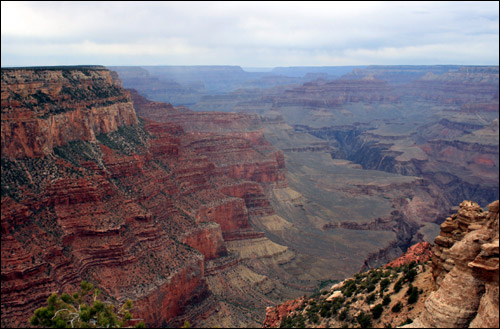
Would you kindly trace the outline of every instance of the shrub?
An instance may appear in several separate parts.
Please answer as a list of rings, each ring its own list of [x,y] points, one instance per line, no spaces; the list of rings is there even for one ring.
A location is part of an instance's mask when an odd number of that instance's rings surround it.
[[[340,321],[344,321],[347,317],[348,313],[347,309],[345,309],[339,314],[338,318]]]
[[[367,314],[366,314],[363,312],[361,312],[357,317],[356,319],[359,324],[360,324],[361,328],[367,328],[371,327],[372,318],[371,315]]]
[[[419,291],[417,287],[413,287],[413,288],[408,299],[408,304],[412,304],[416,302],[417,302],[419,295]]]
[[[320,323],[319,322],[319,316],[316,314],[311,314],[313,315],[309,316],[309,320],[314,324]]]
[[[393,306],[391,310],[393,313],[397,313],[401,311],[402,306],[401,302],[399,302]]]
[[[400,291],[402,287],[403,279],[399,279],[395,284],[393,288],[393,291],[396,293]]]
[[[368,292],[372,292],[375,288],[375,287],[374,283],[370,282],[366,288],[367,293]]]
[[[292,320],[291,317],[285,316],[282,320],[280,324],[280,328],[291,328],[293,323],[292,324]]]
[[[383,307],[382,304],[377,304],[372,310],[373,319],[379,319],[383,311]]]
[[[375,299],[375,293],[371,293],[373,294],[368,295],[365,300],[365,301],[367,304],[371,304]]]
[[[408,318],[403,322],[398,326],[398,327],[413,323],[413,320],[409,318]]]
[[[405,281],[412,282],[413,282],[415,277],[417,274],[417,273],[416,269],[412,268],[404,275]]]
[[[413,290],[413,286],[410,282],[408,290],[406,291],[406,295],[409,296]]]
[[[390,296],[389,295],[385,295],[387,296],[384,296],[382,304],[383,305],[385,306],[390,304],[391,300]]]
[[[380,283],[380,291],[382,292],[389,286],[390,282],[390,280],[386,278],[384,278]]]
[[[347,281],[341,289],[341,292],[342,290],[344,296],[349,297],[356,291],[356,281],[351,279]]]

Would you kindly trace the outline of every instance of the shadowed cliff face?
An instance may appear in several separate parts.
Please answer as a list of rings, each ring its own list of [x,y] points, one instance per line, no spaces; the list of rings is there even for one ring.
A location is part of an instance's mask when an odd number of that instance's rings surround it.
[[[158,122],[137,118],[129,95],[107,70],[86,68],[2,70],[2,326],[25,326],[32,312],[43,304],[51,293],[73,291],[82,279],[100,288],[106,300],[118,304],[129,298],[134,301],[134,316],[144,319],[148,326],[181,325],[185,318],[195,324],[219,317],[226,318],[229,326],[255,324],[266,306],[284,296],[295,296],[300,290],[285,287],[275,278],[266,276],[278,263],[293,260],[293,253],[287,248],[267,240],[262,232],[254,230],[248,220],[249,213],[256,217],[274,212],[263,190],[285,184],[283,156],[268,143],[258,131],[241,132],[251,119],[241,115],[239,123],[230,118],[225,121],[237,125],[239,132],[226,135],[203,132],[189,132],[174,122]],[[238,313],[238,307],[247,307],[250,311]],[[229,281],[237,290],[224,288]]]

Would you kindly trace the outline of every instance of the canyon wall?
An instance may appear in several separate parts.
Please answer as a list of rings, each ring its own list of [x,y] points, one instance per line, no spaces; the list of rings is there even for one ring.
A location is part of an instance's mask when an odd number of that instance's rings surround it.
[[[1,96],[2,108],[2,154],[20,158],[25,156],[32,157],[48,156],[53,148],[76,140],[95,141],[95,135],[116,131],[118,127],[137,124],[137,118],[130,97],[121,87],[119,81],[115,81],[109,71],[103,68],[94,68],[77,70],[7,69],[2,69],[2,92]]]
[[[24,327],[36,308],[42,306],[49,294],[74,291],[82,279],[91,282],[100,289],[105,300],[119,305],[129,298],[134,302],[133,316],[143,319],[148,326],[181,325],[185,318],[195,325],[225,317],[230,325],[245,326],[264,316],[265,304],[279,300],[281,290],[287,295],[298,293],[280,286],[279,278],[267,278],[265,269],[257,273],[252,262],[276,264],[285,257],[294,258],[291,251],[268,240],[250,225],[248,216],[274,213],[263,190],[285,184],[283,159],[258,131],[243,132],[253,118],[240,115],[240,122],[233,121],[234,117],[219,116],[221,124],[237,125],[239,132],[228,136],[181,126],[182,120],[154,121],[136,116],[133,101],[112,72],[100,67],[56,67],[52,68],[2,69],[2,326]],[[266,245],[250,258],[245,244]],[[238,292],[221,288],[231,280],[240,283]],[[186,122],[219,120],[191,114]],[[185,113],[184,109],[174,109],[166,105],[162,110]],[[253,309],[247,313],[238,311],[239,304]],[[150,102],[143,100],[134,105],[138,108]]]

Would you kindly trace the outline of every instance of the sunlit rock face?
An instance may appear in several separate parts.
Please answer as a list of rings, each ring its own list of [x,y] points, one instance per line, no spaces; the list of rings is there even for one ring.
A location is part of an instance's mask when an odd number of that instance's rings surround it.
[[[499,230],[499,205],[498,200],[488,205],[488,212],[484,212],[475,202],[465,201],[461,203],[458,213],[448,218],[441,226],[441,234],[435,239],[434,256],[432,262],[436,289],[426,300],[424,313],[414,323],[405,327],[423,327],[476,328],[499,327],[498,307],[499,277]]]

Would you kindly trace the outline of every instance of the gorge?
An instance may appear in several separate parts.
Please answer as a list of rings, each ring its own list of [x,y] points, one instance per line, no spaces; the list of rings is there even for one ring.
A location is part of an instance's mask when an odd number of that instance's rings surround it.
[[[440,233],[442,221],[464,200],[475,200],[483,207],[498,199],[498,67],[375,67],[339,68],[295,76],[283,68],[278,75],[249,75],[239,68],[207,67],[189,69],[122,67],[85,66],[81,67],[2,68],[2,254],[2,327],[21,327],[52,292],[72,291],[82,279],[94,283],[108,301],[118,304],[132,298],[135,314],[150,326],[180,326],[187,320],[196,327],[260,327],[269,306],[313,292],[320,282],[340,281],[357,273],[388,263],[417,242],[432,242]],[[166,102],[165,95],[175,95],[176,106]]]

